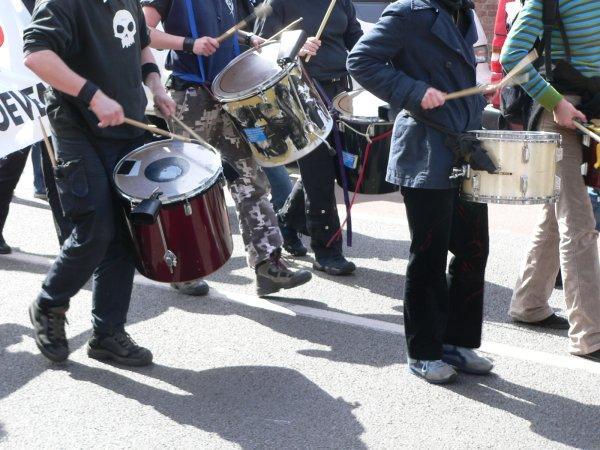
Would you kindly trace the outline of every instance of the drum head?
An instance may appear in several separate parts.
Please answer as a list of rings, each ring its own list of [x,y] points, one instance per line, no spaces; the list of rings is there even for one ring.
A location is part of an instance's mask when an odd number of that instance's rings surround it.
[[[340,114],[341,118],[345,119],[351,122],[366,123],[371,123],[378,122],[387,123],[379,118],[378,107],[388,104],[366,90],[361,89],[353,91],[341,93],[333,99],[333,106]]]
[[[137,202],[149,198],[156,192],[162,192],[159,198],[163,204],[174,203],[194,196],[210,188],[222,172],[220,156],[205,147],[195,143],[187,143],[171,140],[165,140],[145,145],[133,151],[123,158],[117,165],[114,172],[115,185],[122,196],[131,201]]]
[[[253,49],[247,51],[237,57],[228,64],[215,78],[212,85],[213,92],[218,101],[225,102],[239,100],[253,95],[271,86],[284,76],[287,70],[282,68],[277,62],[277,58],[279,50],[279,43],[275,42],[261,48],[260,52]]]

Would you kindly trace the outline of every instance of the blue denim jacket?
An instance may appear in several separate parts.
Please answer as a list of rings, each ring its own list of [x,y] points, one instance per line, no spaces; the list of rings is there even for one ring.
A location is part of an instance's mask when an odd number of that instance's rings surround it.
[[[455,186],[449,179],[452,169],[453,153],[444,143],[445,135],[436,130],[415,121],[406,111],[411,111],[457,132],[480,129],[482,112],[485,105],[485,99],[479,95],[449,101],[443,106],[434,110],[423,111],[419,105],[428,87],[450,92],[474,86],[476,82],[476,64],[473,49],[477,34],[471,11],[464,35],[459,31],[452,18],[435,0],[399,0],[387,7],[373,30],[362,37],[350,53],[347,64],[349,72],[365,88],[389,103],[394,112],[400,111],[395,120],[386,180],[401,186],[422,188],[445,189]]]

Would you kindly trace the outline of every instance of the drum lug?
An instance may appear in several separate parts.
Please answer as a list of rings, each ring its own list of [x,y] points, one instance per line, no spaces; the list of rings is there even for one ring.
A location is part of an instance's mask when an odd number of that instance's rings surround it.
[[[562,160],[563,158],[563,149],[561,145],[559,145],[556,150],[556,156],[555,161],[558,162]]]
[[[559,176],[555,176],[555,181],[554,188],[555,198],[558,199],[561,189],[561,179]]]
[[[169,250],[167,250],[164,255],[164,260],[170,271],[172,274],[174,268],[177,264],[177,258],[173,252]]]
[[[177,257],[172,251],[168,249],[164,233],[160,216],[159,216],[157,221],[161,238],[165,251],[163,258],[172,275],[174,270],[174,268],[177,264]]]
[[[522,162],[524,163],[528,163],[530,159],[531,155],[531,153],[527,142],[525,143],[524,144],[522,150]]]
[[[528,186],[528,176],[526,175],[522,175],[520,178],[520,188],[523,195],[525,196],[527,192]]]
[[[591,142],[591,139],[589,135],[585,134],[582,137],[582,142],[585,147],[589,146]]]
[[[184,212],[186,216],[191,216],[192,214],[192,207],[190,203],[189,204],[189,200],[186,196],[184,203]]]
[[[478,196],[480,187],[480,175],[477,173],[476,173],[472,175],[472,180],[473,194],[476,198]]]

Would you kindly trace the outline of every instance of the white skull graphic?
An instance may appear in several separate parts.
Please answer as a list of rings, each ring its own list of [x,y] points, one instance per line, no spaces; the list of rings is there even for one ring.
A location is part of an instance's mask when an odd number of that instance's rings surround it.
[[[121,40],[122,46],[124,48],[130,47],[135,41],[134,37],[136,32],[136,25],[132,15],[129,11],[123,9],[118,11],[115,15],[113,21],[113,29],[115,37]]]

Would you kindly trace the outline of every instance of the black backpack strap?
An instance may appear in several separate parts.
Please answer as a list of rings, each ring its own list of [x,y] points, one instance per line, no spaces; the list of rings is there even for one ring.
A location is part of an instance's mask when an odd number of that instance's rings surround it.
[[[558,23],[558,0],[542,0],[542,11],[543,31],[542,40],[543,46],[546,77],[550,83],[552,79],[551,43],[551,37],[554,26]]]

